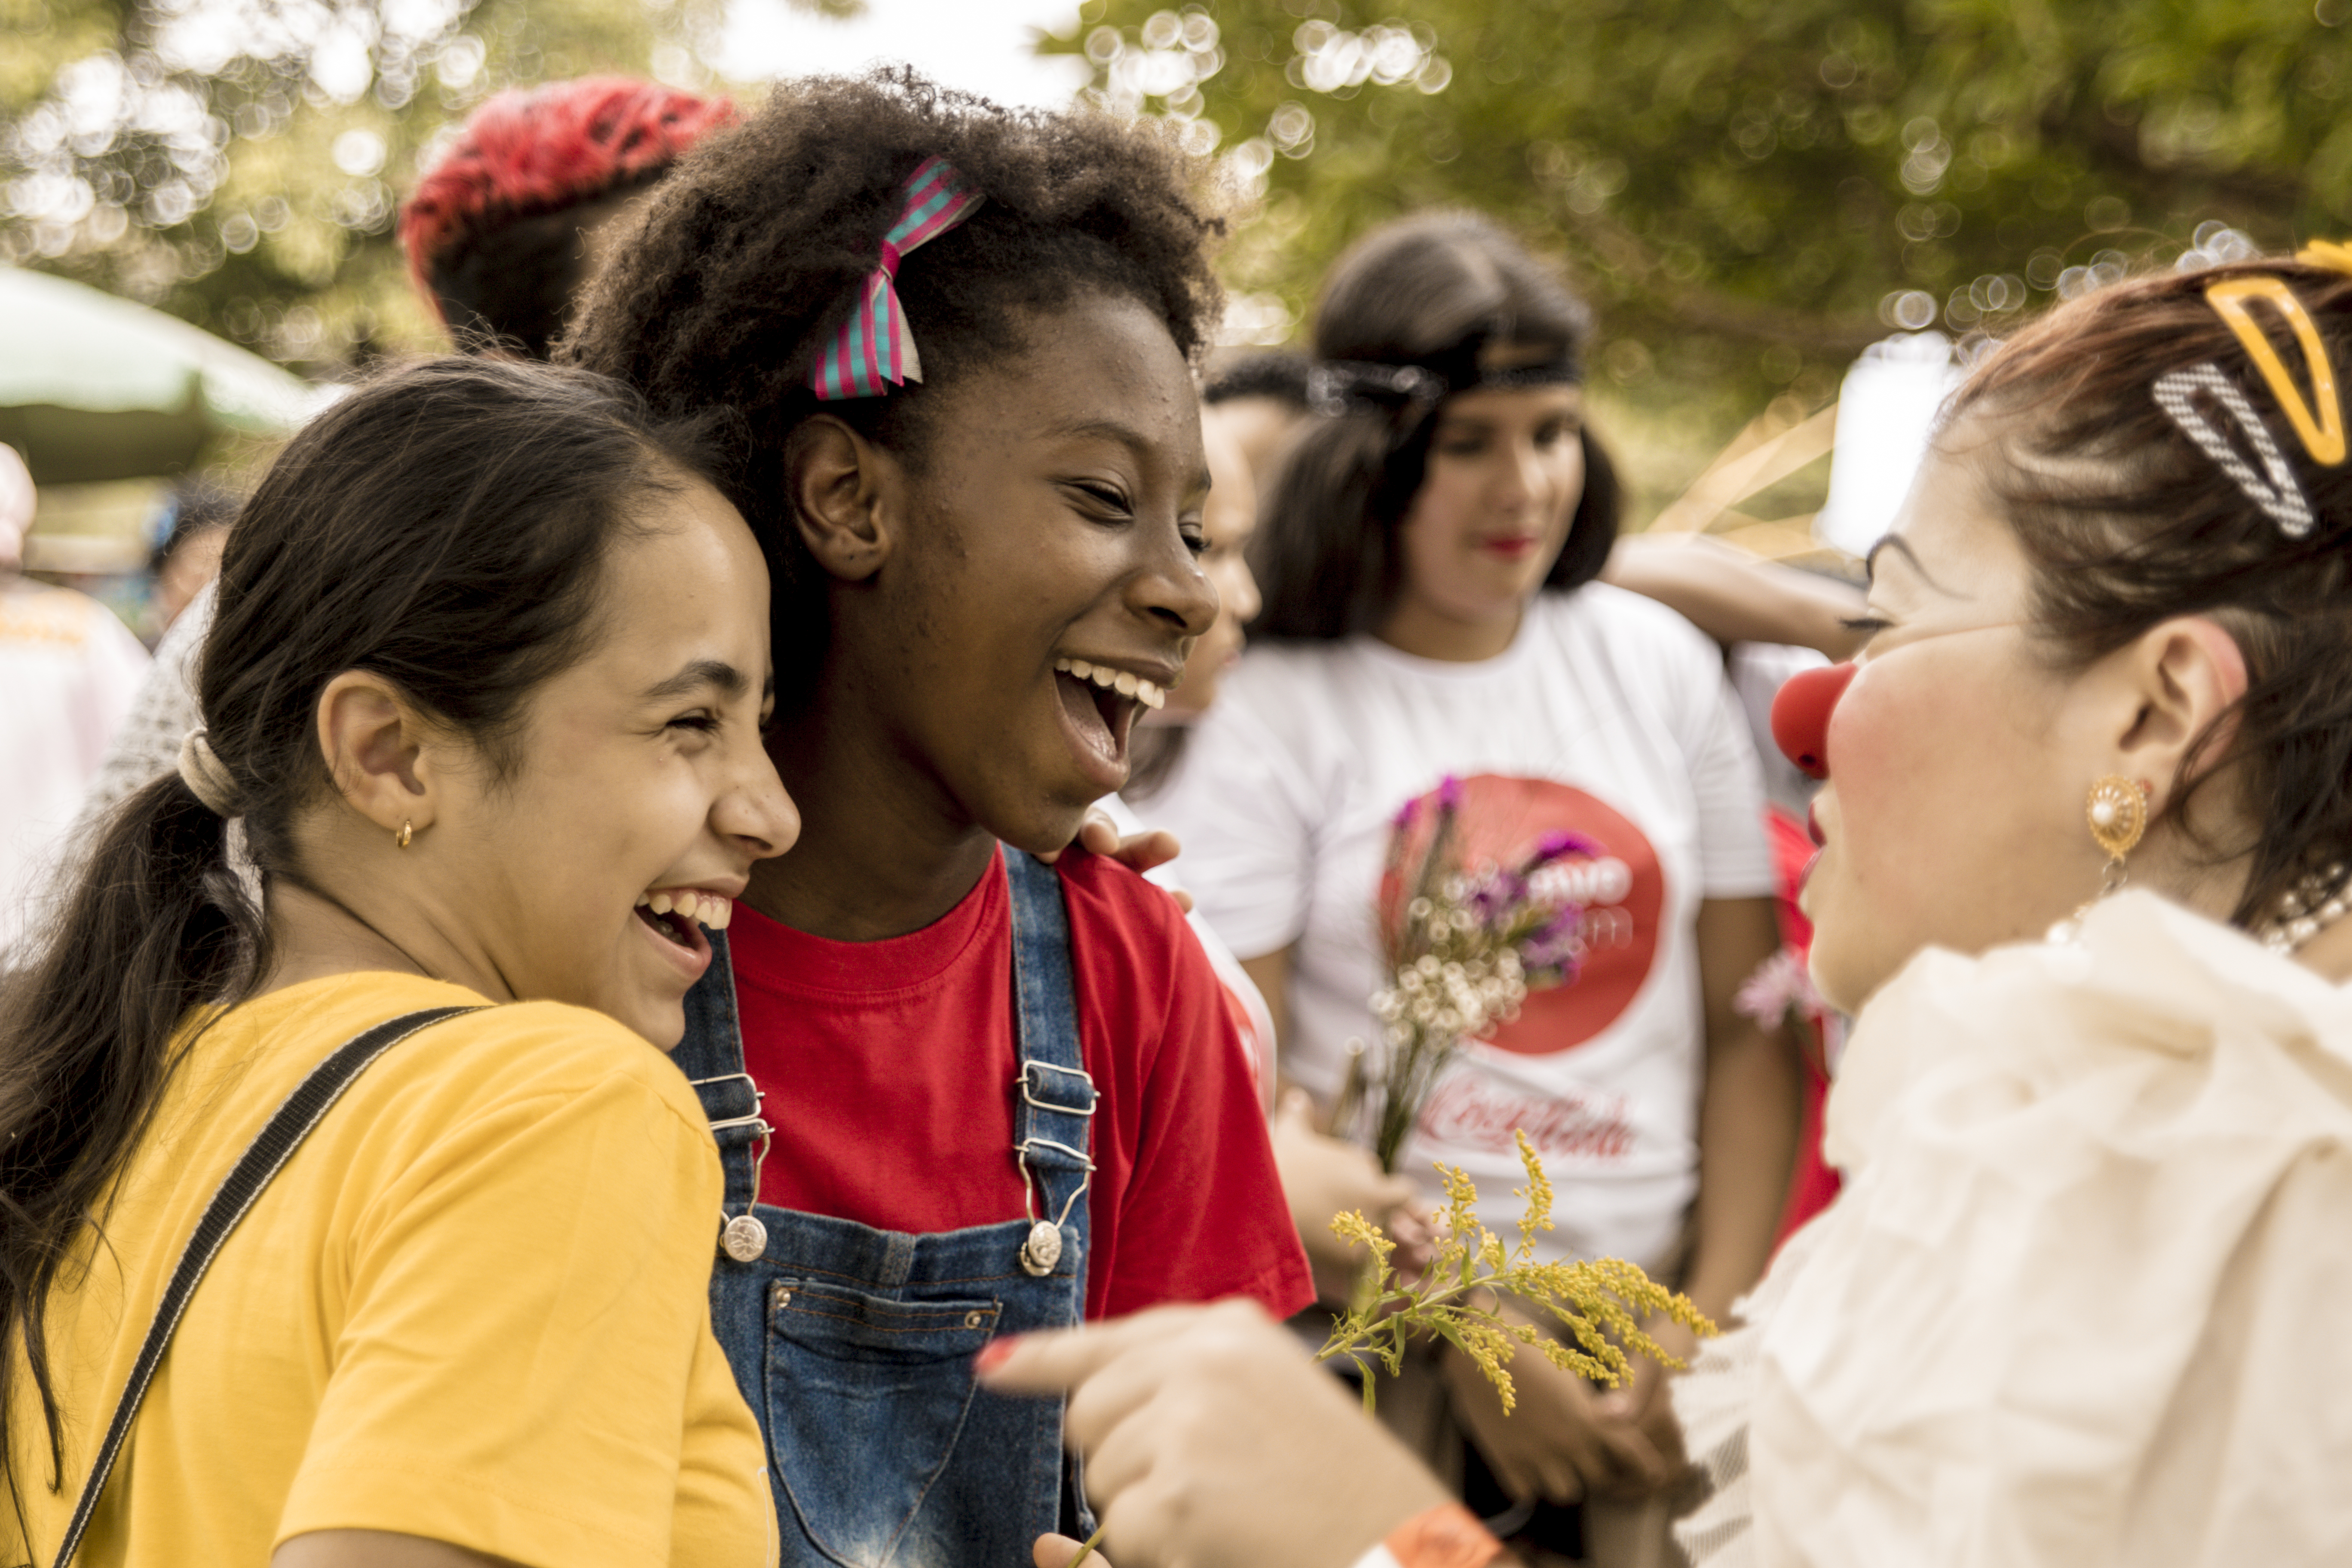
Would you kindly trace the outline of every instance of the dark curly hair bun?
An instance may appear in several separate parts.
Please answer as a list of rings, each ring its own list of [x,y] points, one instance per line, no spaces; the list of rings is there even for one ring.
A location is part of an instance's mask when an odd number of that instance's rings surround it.
[[[1093,290],[1129,296],[1160,317],[1180,350],[1191,356],[1205,342],[1221,300],[1208,249],[1224,226],[1202,203],[1203,170],[1153,124],[1095,111],[1011,111],[897,68],[857,79],[819,78],[782,84],[762,110],[691,153],[656,190],[635,243],[624,243],[584,297],[564,357],[632,384],[662,411],[730,404],[748,418],[751,446],[731,497],[772,549],[786,522],[781,462],[786,435],[820,407],[805,383],[821,340],[840,323],[878,258],[880,237],[897,217],[900,183],[927,157],[940,156],[987,198],[970,220],[907,257],[896,282],[927,377],[882,396],[822,405],[910,463],[919,465],[925,392],[952,384],[966,367],[1018,353],[1025,317]]]

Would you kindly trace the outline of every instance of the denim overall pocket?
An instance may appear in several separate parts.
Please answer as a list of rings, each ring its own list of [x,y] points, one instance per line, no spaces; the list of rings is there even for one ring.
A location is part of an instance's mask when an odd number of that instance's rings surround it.
[[[971,1360],[996,1330],[1002,1305],[991,1299],[908,1300],[866,1294],[830,1280],[784,1278],[769,1288],[765,1388],[770,1444],[779,1479],[812,1543],[845,1568],[877,1568],[888,1562],[955,1449],[975,1396]]]

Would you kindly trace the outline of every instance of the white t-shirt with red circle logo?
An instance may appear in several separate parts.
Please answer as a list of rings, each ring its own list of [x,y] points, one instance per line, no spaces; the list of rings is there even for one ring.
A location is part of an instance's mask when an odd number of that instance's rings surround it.
[[[1433,1090],[1401,1163],[1434,1192],[1433,1162],[1460,1165],[1478,1183],[1488,1224],[1506,1230],[1524,1180],[1512,1131],[1527,1131],[1559,1194],[1546,1257],[1619,1256],[1654,1268],[1670,1261],[1697,1178],[1696,1129],[1705,1037],[1694,923],[1703,900],[1769,896],[1775,889],[1758,762],[1716,647],[1674,612],[1640,596],[1600,584],[1536,597],[1507,653],[1470,665],[1416,658],[1371,638],[1254,647],[1194,732],[1175,778],[1151,803],[1156,822],[1181,837],[1181,875],[1210,922],[1237,953],[1256,956],[1295,945],[1282,1069],[1328,1103],[1342,1085],[1349,1040],[1380,1038],[1369,998],[1382,983],[1374,910],[1390,831],[1402,806],[1458,778],[1466,858],[1517,859],[1546,834],[1567,829],[1599,842],[1600,856],[1560,863],[1545,874],[1585,907],[1583,966],[1573,984],[1529,994],[1518,1018],[1465,1047]]]

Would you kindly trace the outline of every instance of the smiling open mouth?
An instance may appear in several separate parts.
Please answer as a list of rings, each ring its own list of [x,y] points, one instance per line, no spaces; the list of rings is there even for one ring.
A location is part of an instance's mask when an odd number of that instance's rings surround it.
[[[639,896],[635,910],[636,917],[667,941],[680,947],[695,951],[707,946],[696,926],[724,931],[731,921],[732,900],[718,895],[689,889],[656,890]]]
[[[1067,725],[1090,772],[1106,791],[1119,787],[1126,779],[1129,739],[1137,712],[1145,708],[1158,709],[1166,702],[1165,691],[1156,683],[1137,674],[1075,658],[1060,658],[1055,664],[1055,683]]]
[[[1165,692],[1158,684],[1147,679],[1081,659],[1063,658],[1056,661],[1055,667],[1057,673],[1069,675],[1078,681],[1091,683],[1098,691],[1129,699],[1153,710],[1162,709],[1166,700]]]

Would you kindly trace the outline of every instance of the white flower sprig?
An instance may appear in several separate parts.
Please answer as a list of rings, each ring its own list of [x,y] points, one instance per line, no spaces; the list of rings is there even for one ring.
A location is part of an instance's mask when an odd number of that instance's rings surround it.
[[[1583,954],[1581,904],[1538,890],[1538,873],[1564,858],[1599,855],[1601,847],[1574,833],[1547,834],[1517,863],[1471,869],[1461,864],[1462,784],[1448,776],[1428,807],[1410,802],[1394,821],[1381,890],[1381,929],[1386,983],[1370,999],[1382,1031],[1376,1056],[1355,1047],[1332,1125],[1341,1132],[1360,1129],[1384,1169],[1391,1171],[1440,1073],[1465,1039],[1482,1037],[1516,1016],[1528,991],[1572,983]]]

